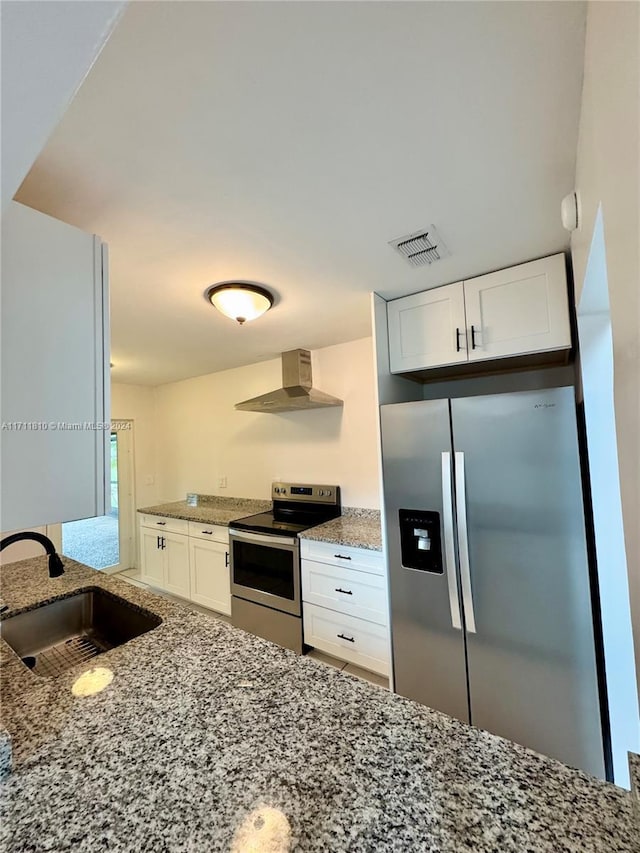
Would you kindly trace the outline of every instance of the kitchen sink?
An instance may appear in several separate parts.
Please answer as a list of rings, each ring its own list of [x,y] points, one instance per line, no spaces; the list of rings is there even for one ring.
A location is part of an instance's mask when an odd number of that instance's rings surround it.
[[[0,621],[0,636],[34,673],[42,677],[56,677],[69,668],[125,643],[157,627],[163,621],[151,612],[135,607],[124,599],[98,587],[91,587]]]

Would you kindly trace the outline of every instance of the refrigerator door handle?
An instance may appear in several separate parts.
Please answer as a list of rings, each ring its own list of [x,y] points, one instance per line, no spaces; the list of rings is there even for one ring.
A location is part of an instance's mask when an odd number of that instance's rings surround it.
[[[466,630],[471,633],[476,633],[476,629],[470,571],[466,506],[465,468],[464,452],[455,451],[456,506],[458,543],[461,573],[462,594],[465,614]]]
[[[451,462],[451,454],[443,451],[441,455],[442,467],[442,489],[444,538],[448,589],[451,618],[453,628],[462,630],[455,558],[453,519],[453,508]]]

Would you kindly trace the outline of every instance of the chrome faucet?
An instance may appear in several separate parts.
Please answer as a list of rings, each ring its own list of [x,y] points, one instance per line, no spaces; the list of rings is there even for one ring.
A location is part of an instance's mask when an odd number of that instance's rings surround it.
[[[51,540],[42,534],[30,531],[25,531],[12,534],[0,540],[0,552],[13,543],[24,540],[33,540],[41,544],[49,556],[49,577],[53,578],[61,576],[64,572],[64,565],[60,557],[56,552],[55,548]]]

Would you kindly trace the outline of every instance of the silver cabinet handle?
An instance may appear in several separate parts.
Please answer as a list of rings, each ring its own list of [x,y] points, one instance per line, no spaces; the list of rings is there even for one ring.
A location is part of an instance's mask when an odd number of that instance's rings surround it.
[[[466,506],[465,468],[464,453],[455,451],[456,502],[457,526],[461,573],[462,593],[465,616],[466,628],[468,632],[476,633],[476,629],[470,571]]]
[[[455,555],[453,519],[453,503],[451,475],[451,452],[442,452],[441,456],[442,468],[442,488],[444,537],[447,579],[451,620],[453,628],[462,630]]]

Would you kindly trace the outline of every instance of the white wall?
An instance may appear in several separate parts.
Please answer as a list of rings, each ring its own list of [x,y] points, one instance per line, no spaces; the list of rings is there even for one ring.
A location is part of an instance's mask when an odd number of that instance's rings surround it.
[[[638,206],[639,170],[639,126],[640,66],[639,46],[640,4],[625,2],[591,2],[588,7],[584,82],[578,148],[576,183],[582,201],[582,226],[572,234],[571,246],[576,285],[576,300],[580,298],[585,278],[589,249],[598,207],[601,202],[605,238],[614,353],[615,407],[622,503],[636,652],[636,671],[640,672],[640,509],[639,491],[640,471],[640,270],[638,238],[640,227]]]
[[[376,449],[373,354],[371,337],[317,350],[312,353],[314,386],[344,400],[344,407],[278,414],[239,412],[233,409],[234,403],[282,387],[280,358],[161,386],[155,388],[157,427],[158,493],[160,501],[183,499],[187,491],[234,496],[269,499],[271,482],[276,479],[341,485],[344,506],[379,507],[379,497]],[[218,482],[220,476],[227,476],[228,488],[220,490]]]
[[[155,389],[150,387],[118,384],[111,385],[111,420],[133,420],[135,487],[135,507],[144,507],[158,503],[158,491],[156,465],[156,434]]]

